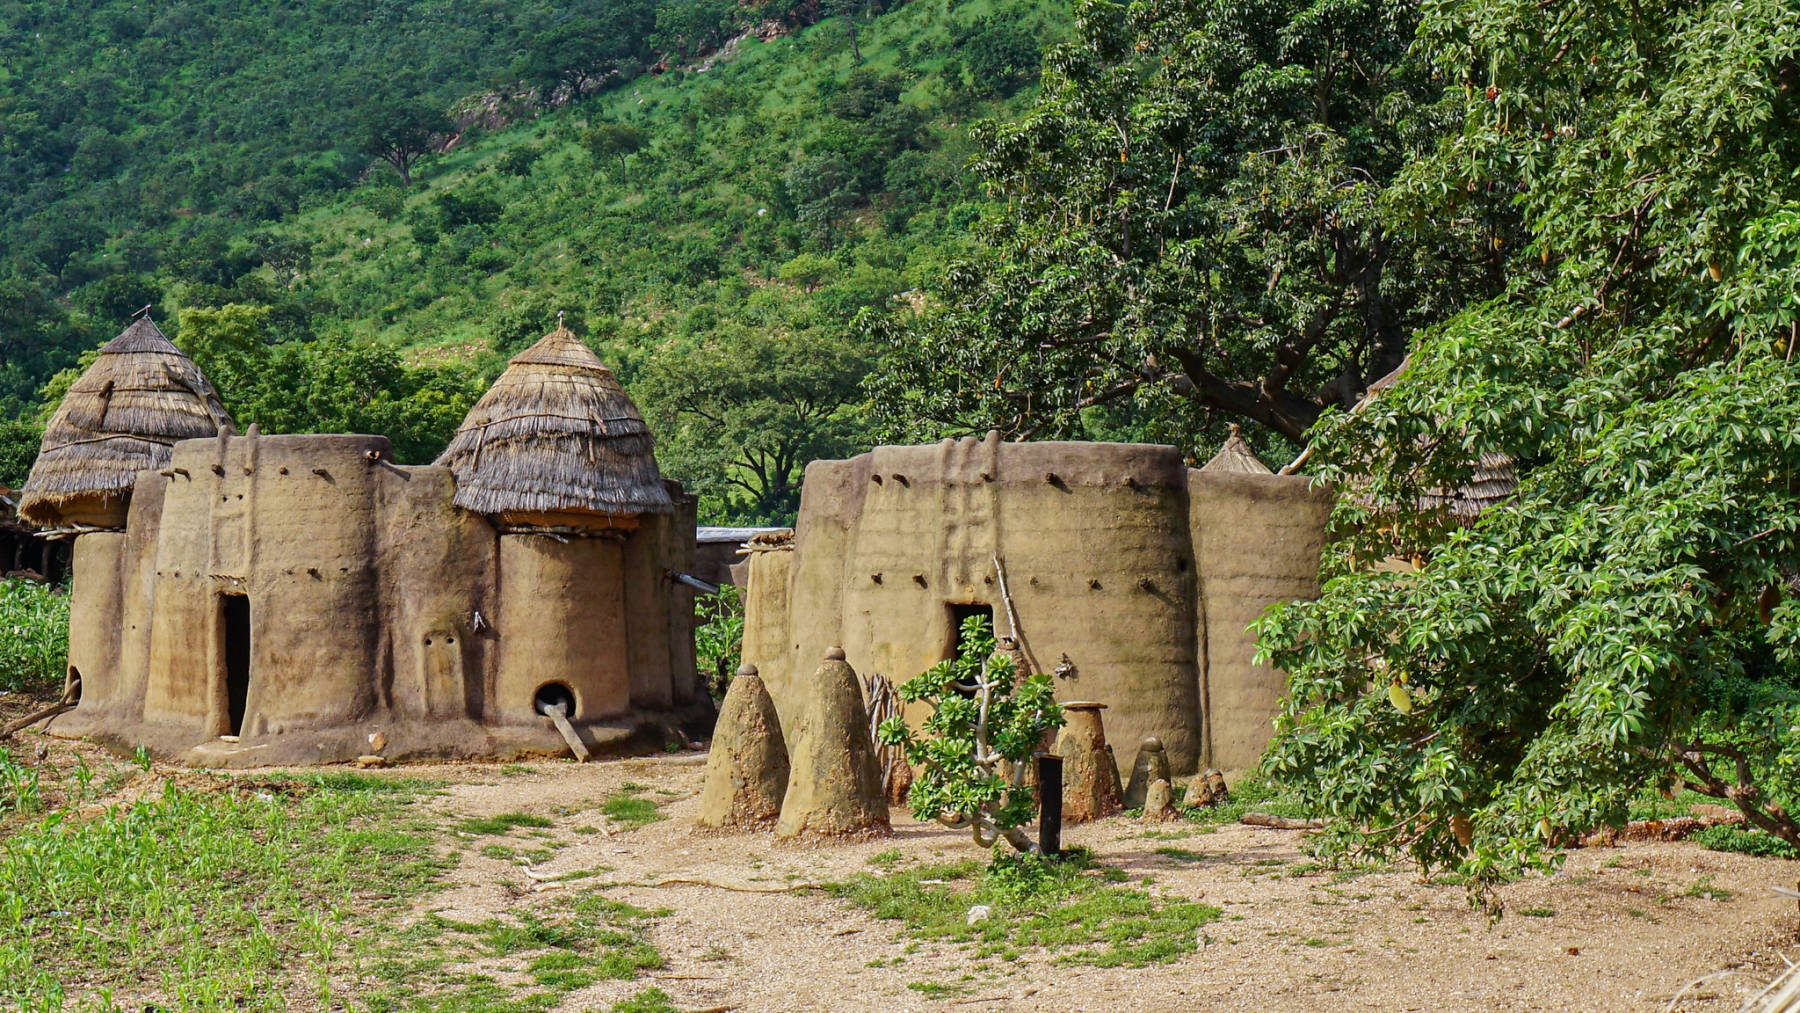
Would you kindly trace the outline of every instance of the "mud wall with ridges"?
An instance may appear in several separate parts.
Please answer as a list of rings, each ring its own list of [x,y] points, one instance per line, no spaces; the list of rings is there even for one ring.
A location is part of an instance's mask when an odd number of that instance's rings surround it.
[[[1190,473],[1190,512],[1202,589],[1201,625],[1205,643],[1201,698],[1204,717],[1202,758],[1205,765],[1233,771],[1257,765],[1273,733],[1272,721],[1284,691],[1284,674],[1268,666],[1254,664],[1255,639],[1248,627],[1274,602],[1314,598],[1319,591],[1318,568],[1333,495],[1328,487],[1314,486],[1307,477],[1194,472]]]

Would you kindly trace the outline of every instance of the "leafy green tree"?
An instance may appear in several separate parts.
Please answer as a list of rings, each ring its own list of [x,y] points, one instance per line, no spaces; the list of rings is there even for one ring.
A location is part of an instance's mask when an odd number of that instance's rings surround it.
[[[433,150],[437,138],[454,131],[454,125],[439,108],[421,99],[374,101],[359,110],[358,123],[363,150],[391,166],[399,177],[402,187],[410,187],[413,167],[420,158]]]
[[[1628,801],[1647,785],[1685,786],[1735,805],[1758,831],[1800,844],[1800,482],[1800,376],[1793,358],[1800,326],[1800,201],[1800,8],[1773,0],[1614,6],[1585,0],[1550,9],[1500,0],[1456,0],[1430,7],[1418,34],[1465,122],[1403,173],[1393,192],[1398,210],[1416,218],[1477,216],[1484,193],[1507,194],[1523,214],[1523,240],[1500,250],[1506,290],[1422,336],[1408,372],[1359,412],[1332,414],[1314,432],[1320,474],[1358,492],[1341,500],[1337,522],[1344,537],[1321,599],[1279,609],[1261,623],[1263,651],[1290,674],[1290,697],[1265,769],[1309,792],[1337,825],[1326,852],[1409,853],[1430,866],[1455,866],[1484,886],[1523,867],[1548,864],[1581,833],[1625,819]],[[1462,487],[1480,454],[1508,456],[1520,474],[1516,497],[1468,526],[1405,522],[1428,493]],[[1400,548],[1421,561],[1413,573],[1378,572],[1359,565]]]
[[[1411,154],[1435,142],[1438,89],[1408,51],[1416,10],[1411,0],[1204,0],[1140,0],[1077,5],[1074,42],[1051,50],[1040,96],[1018,122],[980,127],[983,152],[972,167],[990,194],[1007,201],[991,213],[982,234],[985,255],[951,268],[926,311],[874,325],[896,353],[872,386],[880,419],[890,436],[915,438],[994,428],[1020,437],[1087,433],[1093,409],[1115,404],[1178,417],[1190,433],[1213,417],[1249,419],[1296,443],[1328,406],[1352,404],[1370,382],[1401,362],[1409,334],[1493,287],[1484,269],[1500,225],[1483,216],[1392,225],[1382,198]]]
[[[796,511],[803,468],[811,460],[844,456],[860,448],[861,431],[856,413],[864,362],[858,348],[816,330],[774,335],[758,328],[724,325],[696,345],[673,343],[658,350],[645,364],[633,391],[659,440],[657,452],[664,469],[701,495],[702,513],[719,520],[737,519],[762,523],[791,523]]]
[[[1064,724],[1051,676],[1042,672],[1021,677],[1009,657],[998,653],[988,617],[970,616],[961,623],[959,653],[901,685],[899,695],[909,703],[926,702],[933,710],[915,734],[901,715],[888,719],[877,731],[881,743],[904,746],[907,761],[919,771],[907,798],[916,818],[969,829],[978,846],[991,848],[1002,838],[1021,853],[1037,849],[1021,828],[1031,821],[1036,811],[1036,789],[1025,781],[1033,754],[1048,731]]]
[[[0,484],[16,489],[22,486],[38,453],[43,433],[43,426],[33,419],[19,418],[0,418]]]
[[[584,132],[581,138],[583,146],[596,158],[604,161],[616,159],[621,179],[626,171],[626,158],[645,148],[650,137],[643,128],[630,124],[614,122],[600,122]]]
[[[362,433],[388,436],[401,463],[427,463],[442,451],[480,392],[480,382],[454,369],[407,365],[395,349],[334,336],[270,345],[266,339],[267,308],[230,304],[216,308],[183,309],[179,342],[203,369],[241,428],[255,422],[267,433]]]

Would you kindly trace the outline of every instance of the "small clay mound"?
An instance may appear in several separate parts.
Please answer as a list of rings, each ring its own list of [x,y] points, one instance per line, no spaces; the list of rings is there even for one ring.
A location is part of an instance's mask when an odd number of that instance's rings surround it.
[[[1159,779],[1166,781],[1170,779],[1170,769],[1166,754],[1159,738],[1153,736],[1143,739],[1129,782],[1124,792],[1123,803],[1126,808],[1140,808],[1146,805],[1146,793],[1151,783]]]
[[[1180,816],[1173,803],[1173,790],[1168,780],[1159,778],[1150,783],[1146,789],[1143,807],[1143,820],[1153,822],[1160,822],[1174,820]]]
[[[1065,823],[1077,824],[1114,815],[1123,808],[1117,767],[1105,738],[1101,715],[1106,706],[1100,703],[1075,702],[1063,704],[1063,710],[1067,721],[1058,738],[1056,752],[1064,760],[1063,818]]]
[[[828,649],[825,661],[814,674],[794,729],[791,773],[776,832],[783,840],[806,836],[886,835],[889,831],[889,813],[857,675],[845,659],[841,647]]]
[[[790,776],[790,761],[774,706],[754,666],[745,665],[730,684],[718,717],[696,823],[708,829],[767,829],[778,819]]]

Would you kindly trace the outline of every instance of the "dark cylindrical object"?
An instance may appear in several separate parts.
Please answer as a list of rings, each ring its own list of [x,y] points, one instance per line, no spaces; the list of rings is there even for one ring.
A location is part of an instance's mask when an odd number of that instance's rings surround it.
[[[1051,856],[1060,854],[1060,838],[1062,822],[1063,782],[1063,759],[1059,756],[1047,753],[1036,754],[1038,794],[1040,805],[1039,838],[1040,853]]]

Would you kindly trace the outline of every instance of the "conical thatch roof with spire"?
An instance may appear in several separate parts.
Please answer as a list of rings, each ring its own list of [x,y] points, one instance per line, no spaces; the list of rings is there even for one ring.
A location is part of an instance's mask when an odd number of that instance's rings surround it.
[[[653,453],[653,439],[640,414],[612,372],[574,333],[561,326],[510,361],[508,367],[471,411],[437,464],[452,468],[457,479],[456,504],[477,514],[511,516],[579,514],[621,516],[674,512]]]
[[[1218,453],[1201,468],[1201,472],[1212,473],[1273,474],[1272,470],[1258,457],[1241,435],[1240,427],[1234,423],[1230,428],[1228,438]]]
[[[47,426],[39,453],[20,495],[19,512],[28,520],[43,527],[67,523],[67,511],[102,504],[123,506],[140,472],[166,466],[174,443],[187,439],[214,436],[231,422],[218,397],[195,363],[166,338],[149,317],[144,315],[102,348],[96,360],[69,389]]]

